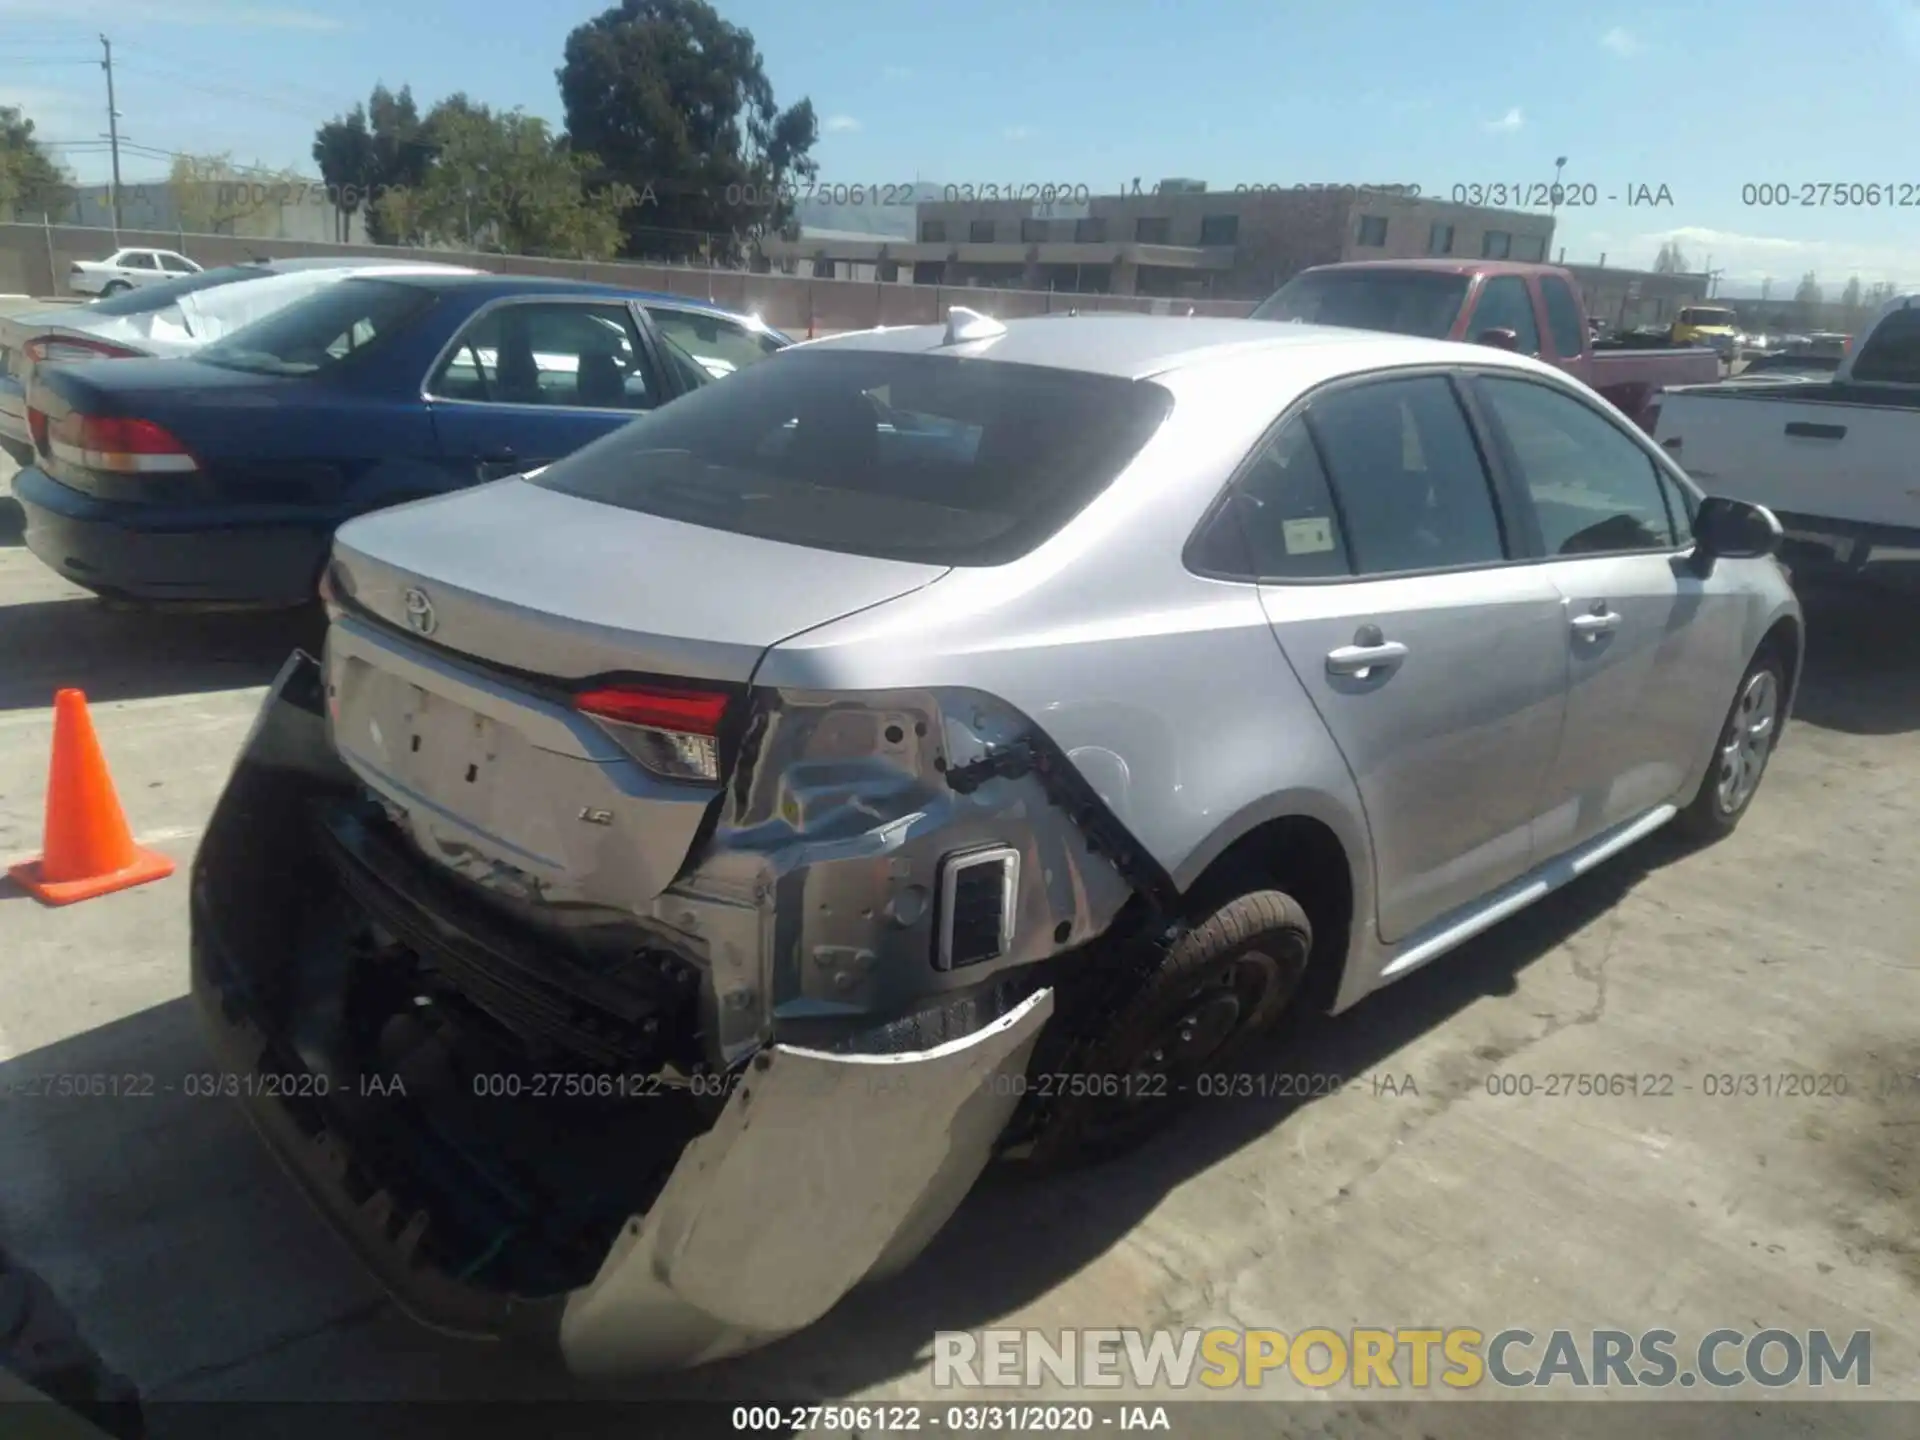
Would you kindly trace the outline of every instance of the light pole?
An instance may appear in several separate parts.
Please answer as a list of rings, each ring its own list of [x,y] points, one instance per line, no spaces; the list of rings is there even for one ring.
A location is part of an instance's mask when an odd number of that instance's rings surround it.
[[[1555,176],[1552,188],[1550,192],[1550,219],[1557,210],[1557,204],[1562,195],[1561,175],[1567,162],[1567,156],[1556,157],[1555,163]]]

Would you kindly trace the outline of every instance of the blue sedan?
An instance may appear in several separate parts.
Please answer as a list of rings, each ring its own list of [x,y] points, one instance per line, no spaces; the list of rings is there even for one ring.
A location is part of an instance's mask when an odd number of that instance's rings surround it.
[[[694,301],[580,282],[511,276],[437,274],[346,279],[184,359],[142,358],[48,367],[38,372],[27,400],[34,461],[13,480],[29,550],[64,577],[107,598],[146,604],[297,606],[312,601],[333,529],[352,515],[538,468],[663,403],[791,343],[756,320]]]

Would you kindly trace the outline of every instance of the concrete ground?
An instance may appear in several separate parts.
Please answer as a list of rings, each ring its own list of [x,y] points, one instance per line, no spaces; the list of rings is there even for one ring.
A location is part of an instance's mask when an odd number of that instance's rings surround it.
[[[1809,671],[1797,719],[1746,824],[1716,849],[1680,855],[1657,838],[1339,1019],[1297,1026],[1270,1057],[1274,1073],[1336,1073],[1362,1082],[1316,1100],[1217,1100],[1134,1158],[1051,1184],[991,1176],[920,1263],[894,1282],[852,1297],[812,1330],[755,1355],[630,1393],[936,1400],[927,1354],[934,1331],[992,1326],[1410,1326],[1671,1328],[1689,1342],[1718,1327],[1872,1331],[1874,1396],[1920,1397],[1920,1079],[1920,1018],[1920,638],[1910,597],[1810,595]],[[533,1358],[435,1338],[394,1311],[292,1192],[230,1102],[184,1095],[181,1080],[206,1062],[185,995],[186,865],[267,680],[293,639],[283,623],[243,617],[154,618],[111,613],[41,568],[21,546],[18,507],[0,497],[0,857],[36,852],[54,688],[84,687],[126,808],[140,837],[180,860],[176,878],[59,911],[0,887],[0,1098],[0,1213],[0,1242],[54,1285],[94,1344],[152,1399],[566,1397],[587,1392]],[[1340,1434],[1565,1434],[1483,1410],[1361,1415],[1344,1405]],[[31,1076],[156,1076],[154,1095],[81,1100],[24,1096]],[[1557,1075],[1673,1076],[1666,1097],[1548,1095]],[[1782,1095],[1784,1074],[1841,1076],[1846,1095]],[[1826,1407],[1808,1433],[1862,1433],[1864,1407]],[[1709,1075],[1758,1076],[1757,1093],[1708,1098]],[[1718,1406],[1720,1433],[1741,1434],[1748,1405]]]

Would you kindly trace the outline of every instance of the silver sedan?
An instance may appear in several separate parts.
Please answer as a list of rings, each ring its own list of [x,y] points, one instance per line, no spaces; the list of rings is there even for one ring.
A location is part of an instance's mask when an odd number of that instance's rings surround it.
[[[223,1064],[277,1080],[240,1085],[267,1136],[365,1259],[416,1314],[463,1333],[536,1330],[582,1372],[683,1365],[739,1351],[811,1323],[852,1286],[909,1262],[997,1152],[1048,1164],[1114,1153],[1228,1077],[1237,1054],[1294,1003],[1344,1009],[1664,826],[1710,841],[1741,821],[1780,737],[1802,667],[1802,623],[1766,510],[1701,494],[1640,431],[1585,387],[1539,362],[1478,346],[1246,321],[1106,315],[1000,323],[955,310],[947,326],[866,332],[793,347],[529,475],[351,521],[336,539],[325,659],[289,661],[200,850],[194,896],[194,984]]]

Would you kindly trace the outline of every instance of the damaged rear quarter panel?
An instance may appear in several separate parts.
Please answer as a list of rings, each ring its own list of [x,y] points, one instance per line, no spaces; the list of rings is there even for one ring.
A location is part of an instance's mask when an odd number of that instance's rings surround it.
[[[948,783],[947,773],[1028,732],[1027,719],[989,694],[950,689],[866,692],[762,691],[719,821],[695,864],[652,904],[653,918],[711,968],[719,1058],[730,1062],[772,1034],[831,1038],[911,1011],[931,998],[970,988],[1104,932],[1133,889],[1033,776],[993,779],[963,794]],[[944,856],[988,845],[1010,845],[1021,855],[1012,945],[994,960],[947,971],[936,966],[940,864]]]

